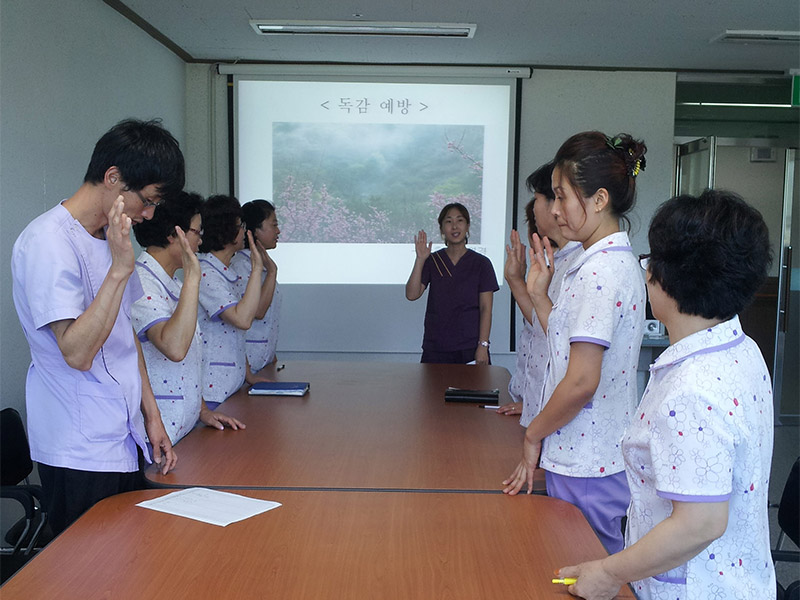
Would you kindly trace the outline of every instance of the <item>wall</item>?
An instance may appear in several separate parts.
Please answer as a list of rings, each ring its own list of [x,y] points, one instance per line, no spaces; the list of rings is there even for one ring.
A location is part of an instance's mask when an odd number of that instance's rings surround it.
[[[24,379],[31,356],[13,306],[10,261],[13,242],[28,222],[74,192],[80,185],[95,142],[114,123],[126,117],[159,118],[184,146],[185,85],[184,62],[99,0],[60,3],[46,0],[27,0],[23,2],[3,2],[0,12],[0,234],[0,358],[2,385],[1,406],[15,406],[24,414]]]
[[[646,141],[648,168],[639,178],[639,201],[634,216],[634,252],[646,252],[646,229],[655,207],[670,196],[673,168],[673,134],[675,73],[662,73],[535,70],[532,79],[523,81],[520,160],[520,213],[528,199],[523,180],[538,166],[551,159],[560,144],[571,134],[590,129],[598,129],[608,133],[627,132]],[[322,333],[303,331],[304,317],[312,311],[326,308],[300,299],[283,305],[280,357],[284,359],[299,358],[358,360],[418,360],[425,301],[409,303],[403,299],[402,286],[382,286],[371,299],[362,297],[358,286],[329,286],[328,305],[356,307],[357,320],[338,319],[335,325],[322,334],[340,340],[341,353],[316,353],[312,344],[293,344],[292,332],[301,332],[310,339]],[[214,192],[226,192],[227,181],[223,174],[227,163],[227,137],[221,122],[208,124],[209,114],[218,121],[225,119],[224,78],[216,75],[204,65],[188,65],[194,108],[187,116],[187,137],[209,138],[208,130],[215,132],[206,157],[197,152],[189,169],[219,180]],[[496,324],[508,322],[510,302],[507,285],[495,298],[492,354],[494,363],[513,368],[514,358],[509,349],[509,330]],[[386,346],[379,351],[367,354],[357,351],[357,336],[362,327],[382,327]],[[522,224],[524,215],[520,214],[517,221]]]

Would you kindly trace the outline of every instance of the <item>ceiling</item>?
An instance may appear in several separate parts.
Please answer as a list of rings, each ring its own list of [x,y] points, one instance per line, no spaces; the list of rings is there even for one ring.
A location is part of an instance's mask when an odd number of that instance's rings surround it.
[[[668,2],[651,0],[375,0],[157,0],[103,0],[190,62],[273,62],[492,65],[693,71],[720,71],[785,73],[800,66],[800,44],[740,44],[709,42],[726,29],[800,31],[800,3],[796,0],[672,0]],[[252,18],[476,23],[478,28],[473,39],[361,38],[333,36],[258,36],[248,23]]]

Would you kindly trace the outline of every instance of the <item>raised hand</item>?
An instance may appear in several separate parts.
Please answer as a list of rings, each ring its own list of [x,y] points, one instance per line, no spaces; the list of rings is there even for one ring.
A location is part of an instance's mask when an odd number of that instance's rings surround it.
[[[127,277],[133,272],[135,265],[135,256],[130,237],[131,219],[124,212],[124,201],[123,196],[119,195],[113,205],[108,215],[108,226],[106,230],[106,236],[112,259],[111,269],[123,276]]]
[[[520,236],[516,230],[512,230],[510,237],[510,245],[505,246],[507,254],[504,269],[504,276],[507,281],[518,280],[524,280],[526,272],[526,249],[525,245],[521,243]]]
[[[532,246],[529,251],[529,255],[531,263],[526,283],[528,292],[533,302],[536,303],[537,299],[548,295],[548,288],[554,272],[554,255],[552,247],[549,240],[546,236],[540,239],[538,235],[534,233],[532,237]]]
[[[264,256],[265,251],[263,247],[260,243],[255,241],[252,232],[247,230],[248,246],[251,250],[250,254],[251,262],[251,274],[260,274],[264,267]]]
[[[184,272],[184,279],[193,278],[199,279],[201,275],[201,270],[198,259],[187,238],[184,232],[180,227],[176,225],[174,230],[179,241],[181,252],[182,267]]]
[[[417,259],[424,262],[431,254],[432,242],[427,242],[427,235],[424,230],[420,230],[417,235],[414,236],[415,250]]]

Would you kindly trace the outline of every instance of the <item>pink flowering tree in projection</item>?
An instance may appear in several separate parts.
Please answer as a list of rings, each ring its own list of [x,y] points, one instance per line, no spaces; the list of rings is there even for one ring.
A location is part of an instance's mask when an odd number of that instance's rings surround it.
[[[348,144],[346,152],[313,154],[314,150],[325,147],[312,127],[282,125],[281,133],[292,132],[293,136],[282,137],[274,146],[287,150],[274,171],[281,173],[273,194],[281,225],[281,243],[409,243],[420,228],[436,238],[437,216],[444,205],[457,201],[469,209],[471,224],[471,242],[480,243],[483,162],[475,156],[482,154],[482,131],[470,130],[468,141],[463,130],[459,139],[451,139],[447,132],[420,125],[402,144],[396,137],[386,142],[379,152],[365,144]],[[389,137],[393,131],[361,129],[364,139]],[[303,148],[303,152],[290,152],[294,143]],[[329,136],[345,132],[328,129]],[[309,180],[313,171],[316,184]]]
[[[384,211],[370,206],[366,214],[358,214],[349,208],[344,200],[330,194],[324,185],[317,189],[310,182],[299,183],[291,176],[286,178],[283,191],[279,195],[276,209],[280,215],[282,241],[287,242],[314,243],[381,243],[407,241],[409,233],[405,231],[393,230],[389,215]]]

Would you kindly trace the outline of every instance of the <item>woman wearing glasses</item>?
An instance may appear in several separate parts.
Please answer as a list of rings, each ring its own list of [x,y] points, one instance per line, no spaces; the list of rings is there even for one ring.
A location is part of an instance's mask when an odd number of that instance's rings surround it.
[[[217,195],[209,198],[203,205],[202,216],[204,227],[203,240],[198,257],[201,269],[199,322],[203,338],[203,357],[204,371],[203,396],[212,410],[234,393],[244,384],[249,374],[245,346],[245,331],[249,329],[257,313],[262,290],[261,277],[250,277],[242,295],[238,286],[239,276],[231,264],[234,254],[244,247],[245,225],[242,220],[242,209],[237,199],[231,196]],[[248,244],[261,250],[251,254],[251,273],[261,274],[263,268],[263,247],[254,241],[251,233],[247,233]]]
[[[555,197],[552,210],[564,238],[581,242],[585,251],[566,269],[557,303],[552,303],[547,290],[554,271],[554,255],[549,241],[535,236],[527,285],[538,319],[547,332],[549,355],[543,394],[543,406],[526,430],[522,460],[505,483],[504,493],[516,494],[526,482],[530,494],[534,470],[538,464],[545,470],[548,495],[560,498],[579,506],[609,553],[623,548],[621,524],[630,496],[625,476],[620,441],[637,403],[637,364],[644,327],[645,285],[636,257],[632,254],[628,234],[620,229],[635,201],[636,178],[645,165],[645,145],[623,133],[611,139],[598,131],[574,135],[563,144],[556,155],[552,180]]]
[[[132,323],[141,343],[151,385],[167,434],[174,445],[193,428],[198,421],[221,430],[226,425],[236,430],[245,426],[238,420],[208,409],[202,397],[202,342],[197,322],[200,267],[196,254],[202,237],[201,211],[202,199],[199,195],[182,192],[157,207],[151,220],[136,224],[133,229],[137,242],[145,249],[136,260],[136,268],[144,293],[131,309]],[[183,268],[183,282],[174,275],[179,268]]]
[[[666,324],[671,344],[651,366],[651,377],[635,416],[621,442],[632,499],[628,514],[625,550],[604,559],[561,569],[560,576],[578,579],[569,592],[590,600],[606,600],[615,596],[622,585],[630,582],[639,599],[775,599],[776,582],[770,548],[767,505],[773,441],[773,401],[769,374],[758,346],[742,330],[738,315],[752,300],[767,276],[771,258],[768,229],[761,215],[735,194],[710,190],[697,197],[681,196],[664,203],[654,215],[648,235],[651,255],[645,261],[647,286],[654,316]]]

